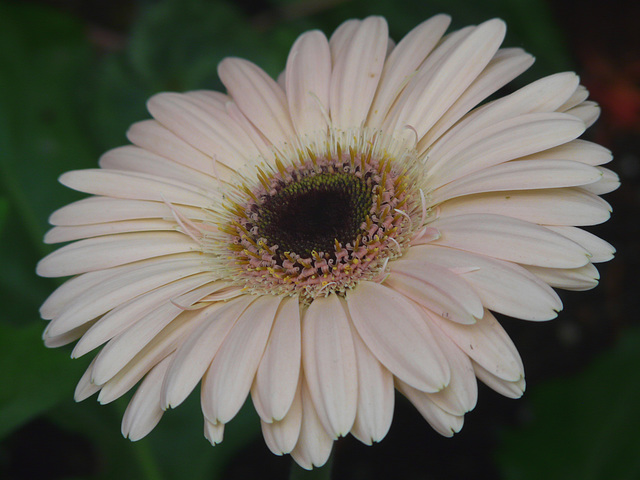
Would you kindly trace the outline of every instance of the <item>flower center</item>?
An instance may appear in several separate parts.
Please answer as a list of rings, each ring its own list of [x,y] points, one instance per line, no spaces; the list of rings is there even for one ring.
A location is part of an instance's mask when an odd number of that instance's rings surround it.
[[[420,190],[423,177],[414,152],[402,143],[383,137],[379,132],[358,131],[354,132],[330,132],[329,136],[279,155],[274,161],[255,167],[252,173],[242,175],[240,183],[224,194],[225,204],[216,227],[218,233],[208,239],[209,250],[217,260],[221,277],[255,294],[296,295],[305,303],[332,293],[342,294],[362,280],[381,280],[385,275],[388,261],[402,255],[414,233],[424,225],[425,217]]]
[[[274,195],[265,197],[262,204],[256,207],[258,230],[270,245],[278,245],[280,252],[294,252],[304,257],[311,257],[314,251],[333,255],[336,243],[345,244],[354,240],[360,232],[371,207],[372,197],[372,180],[359,178],[351,174],[341,173],[320,173],[286,185]]]

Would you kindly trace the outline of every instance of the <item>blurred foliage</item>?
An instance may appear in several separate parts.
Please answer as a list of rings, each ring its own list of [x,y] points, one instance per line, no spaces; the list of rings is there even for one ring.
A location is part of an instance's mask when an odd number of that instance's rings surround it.
[[[126,33],[108,31],[108,27],[39,2],[0,2],[0,147],[0,300],[3,306],[0,321],[0,478],[25,478],[42,467],[36,464],[15,465],[22,438],[42,456],[63,466],[49,466],[49,478],[222,478],[227,464],[259,436],[259,422],[249,402],[228,428],[225,441],[214,449],[202,438],[202,419],[195,393],[179,410],[168,412],[158,428],[147,438],[134,444],[120,437],[119,423],[128,399],[100,407],[93,399],[77,405],[72,402],[73,389],[88,361],[68,359],[69,348],[46,350],[42,344],[38,307],[59,282],[35,276],[36,261],[53,248],[41,243],[51,211],[82,196],[60,186],[54,179],[66,170],[93,167],[103,151],[127,142],[124,135],[130,123],[148,118],[144,102],[153,94],[163,90],[222,89],[215,70],[220,59],[230,55],[251,59],[275,77],[283,69],[289,47],[301,32],[317,27],[329,34],[345,19],[380,13],[388,18],[392,36],[397,40],[423,19],[440,12],[451,13],[455,28],[497,16],[507,19],[509,30],[506,46],[521,46],[539,57],[535,67],[517,82],[523,83],[544,74],[573,68],[564,40],[543,0],[432,0],[407,0],[401,3],[391,0],[320,1],[298,0],[242,1],[167,0],[137,2]],[[639,443],[631,436],[639,427],[623,415],[640,400],[630,390],[637,382],[630,365],[638,365],[638,356],[631,346],[640,344],[637,334],[572,382],[553,383],[533,393],[532,407],[536,420],[529,428],[507,434],[500,459],[508,479],[541,478],[544,470],[549,478],[632,478],[608,476],[604,472],[631,473],[620,464]],[[587,454],[583,476],[567,474],[570,462],[578,462]],[[612,402],[610,384],[622,397]],[[73,456],[74,446],[83,452],[83,461]],[[62,432],[70,438],[57,445]],[[53,430],[52,439],[42,432]]]
[[[597,480],[601,479],[632,480],[640,478],[640,435],[640,416],[636,413],[640,402],[640,376],[636,373],[640,362],[640,328],[629,331],[614,349],[602,355],[580,374],[570,379],[558,379],[539,386],[529,396],[532,418],[528,427],[506,433],[498,456],[507,480],[537,480],[543,478],[549,480]]]

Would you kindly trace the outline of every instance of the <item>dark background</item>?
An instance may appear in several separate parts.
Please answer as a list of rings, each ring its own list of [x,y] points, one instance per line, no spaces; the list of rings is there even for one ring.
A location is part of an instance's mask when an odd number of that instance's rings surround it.
[[[611,148],[615,158],[610,167],[620,174],[623,187],[606,197],[615,210],[609,223],[589,229],[617,247],[617,259],[601,266],[601,284],[591,292],[560,292],[566,307],[557,320],[543,324],[501,319],[523,356],[529,388],[522,400],[509,400],[481,387],[477,408],[467,415],[465,428],[451,440],[438,436],[402,396],[398,396],[394,423],[383,443],[367,448],[351,437],[337,441],[331,471],[334,479],[630,479],[640,479],[640,340],[639,315],[640,91],[640,4],[631,2],[515,0],[393,1],[389,0],[135,1],[34,0],[0,1],[0,479],[175,479],[326,478],[329,469],[309,474],[291,468],[291,458],[273,456],[264,444],[250,403],[228,427],[222,445],[212,448],[203,437],[197,393],[178,409],[167,413],[153,433],[136,444],[122,438],[119,424],[129,396],[103,407],[92,398],[76,405],[72,399],[74,387],[89,360],[69,360],[70,347],[47,351],[40,339],[44,325],[36,310],[58,282],[35,277],[35,263],[52,248],[41,243],[51,211],[81,196],[58,185],[56,178],[66,170],[95,166],[100,153],[126,142],[125,131],[132,122],[149,117],[144,105],[147,98],[160,90],[221,89],[215,65],[228,54],[251,59],[275,77],[282,70],[291,44],[305,30],[317,27],[329,34],[345,19],[379,13],[387,17],[392,37],[397,40],[424,19],[441,11],[453,15],[453,29],[499,16],[507,21],[509,31],[504,46],[521,46],[538,57],[535,66],[501,93],[506,93],[546,74],[575,69],[604,112],[585,137]]]

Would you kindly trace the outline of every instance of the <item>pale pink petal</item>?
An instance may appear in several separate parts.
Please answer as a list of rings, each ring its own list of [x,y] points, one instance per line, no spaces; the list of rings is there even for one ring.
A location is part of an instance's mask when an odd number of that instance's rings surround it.
[[[215,304],[203,310],[201,314],[204,320],[181,344],[168,371],[162,390],[162,398],[161,403],[164,408],[175,408],[183,402],[202,378],[222,343],[239,317],[254,299],[250,296],[242,296],[228,302]]]
[[[169,256],[170,261],[164,258],[152,263],[142,265],[138,268],[129,269],[94,286],[84,291],[81,297],[74,301],[67,304],[63,313],[55,319],[55,323],[59,325],[58,330],[72,328],[101,315],[138,296],[152,291],[157,288],[206,270],[198,258],[173,258]]]
[[[74,394],[74,400],[77,402],[83,401],[99,391],[101,386],[95,384],[91,382],[91,374],[93,367],[95,363],[95,358],[94,358],[82,376],[77,385]]]
[[[160,286],[153,290],[130,299],[107,313],[94,323],[76,345],[72,353],[72,358],[78,358],[123,332],[128,328],[147,316],[160,306],[166,304],[168,300],[174,299],[191,290],[212,281],[210,274],[191,276],[169,284]],[[80,316],[76,315],[69,317],[63,316],[53,321],[61,324],[56,328],[63,329],[87,320],[82,316],[83,312],[79,312]],[[218,289],[223,288],[224,284],[218,284],[214,288]]]
[[[202,407],[205,417],[215,423],[221,422],[226,423],[234,417],[241,407],[248,394],[266,345],[269,335],[281,298],[273,296],[263,296],[258,298],[245,310],[223,342],[203,378],[201,387]]]
[[[352,435],[366,445],[381,441],[386,435],[389,430],[392,421],[395,401],[393,376],[375,357],[364,343],[351,323],[357,362],[358,384],[358,402],[356,418],[351,431]]]
[[[210,156],[206,155],[163,126],[155,120],[145,120],[145,121],[134,123],[127,132],[127,137],[132,143],[149,151],[173,161],[177,163],[205,173],[211,176],[215,176],[215,172],[213,168],[213,160]],[[230,171],[226,166],[223,170],[228,177]]]
[[[333,437],[344,436],[351,430],[356,414],[358,385],[355,352],[347,314],[340,298],[336,294],[323,298],[316,298],[304,314],[302,321],[302,357],[305,377],[309,391],[319,417],[326,431]]]
[[[295,448],[291,451],[291,455],[296,462],[304,469],[310,470],[314,467],[319,467],[325,464],[329,457],[334,442],[324,429],[319,419],[309,393],[306,382],[303,382],[301,394],[302,414],[302,422],[299,437]]]
[[[534,63],[534,57],[518,48],[506,48],[498,50],[492,59],[474,81],[423,137],[418,144],[418,151],[422,154],[442,135],[474,107],[490,95],[494,93],[526,70]]]
[[[598,168],[589,166],[578,162],[558,160],[524,160],[512,161],[486,168],[462,177],[436,189],[431,195],[432,201],[437,204],[459,196],[486,192],[581,186],[599,181],[602,177],[602,173]]]
[[[126,199],[161,201],[166,201],[176,204],[184,204],[199,207],[209,206],[215,199],[217,194],[211,190],[207,190],[174,180],[149,174],[123,171],[98,169],[87,169],[85,170],[71,171],[62,175],[59,180],[62,184],[75,190],[96,195],[103,195]]]
[[[102,197],[90,197],[70,204],[54,212],[48,220],[52,225],[69,226],[81,226],[108,222],[150,218],[173,219],[172,211],[165,203]],[[196,212],[201,213],[201,209],[180,205],[177,210],[193,219],[201,217]]]
[[[563,308],[559,297],[547,284],[531,274],[521,266],[508,262],[455,249],[433,245],[425,245],[413,248],[402,258],[409,262],[421,263],[426,261],[449,269],[464,272],[459,274],[476,292],[486,308],[506,315],[529,320],[549,320],[556,317],[558,311]]]
[[[504,37],[506,26],[501,20],[495,19],[484,23],[475,29],[451,52],[433,69],[423,67],[427,74],[419,73],[407,93],[401,97],[397,113],[387,125],[396,129],[408,124],[416,130],[418,138],[422,137],[439,119],[477,77],[487,65],[497,50]]]
[[[378,360],[396,376],[418,389],[429,392],[436,392],[448,385],[450,377],[449,365],[418,309],[400,294],[380,284],[364,281],[354,289],[348,292],[347,297],[349,312],[359,335]]]
[[[261,69],[252,63],[238,58],[226,58],[218,65],[218,73],[221,80],[240,109],[246,116],[274,146],[279,146],[293,137],[294,131],[288,111],[287,100],[282,88]]]
[[[157,121],[206,155],[223,163],[232,169],[239,169],[258,154],[256,147],[238,124],[224,111],[215,109],[204,109],[201,103],[186,95],[174,93],[161,93],[151,97],[147,103],[149,111]]]
[[[478,392],[476,379],[471,361],[467,355],[461,351],[459,347],[438,329],[432,329],[437,338],[437,340],[448,360],[451,368],[451,380],[448,386],[436,393],[428,394],[429,398],[438,406],[446,412],[455,416],[461,416],[475,407],[477,400],[477,396]]]
[[[473,361],[473,364],[475,374],[479,380],[498,393],[509,398],[517,399],[521,397],[525,390],[526,383],[524,377],[514,381],[509,381],[492,374],[480,365]]]
[[[401,393],[407,397],[425,419],[437,432],[446,437],[451,437],[460,431],[463,425],[464,417],[461,415],[452,415],[441,408],[434,403],[429,394],[416,389],[396,378],[396,386]]]
[[[590,101],[586,101],[572,108],[568,109],[565,113],[572,115],[582,120],[587,128],[591,126],[600,116],[601,110],[599,106],[596,102]]]
[[[576,139],[566,143],[522,158],[535,160],[540,159],[564,160],[575,161],[594,166],[605,164],[611,161],[613,157],[611,151],[600,145],[581,139]]]
[[[190,306],[213,291],[221,287],[205,275],[192,276],[191,290],[174,298],[176,305],[168,299],[123,332],[114,337],[100,352],[93,370],[93,382],[100,384],[105,383],[118,373],[127,363],[165,327],[184,311],[179,305]]]
[[[588,261],[588,252],[576,243],[541,226],[524,221],[500,215],[486,214],[463,215],[441,218],[429,224],[441,232],[442,236],[433,243],[496,258],[523,264],[559,268],[573,268],[585,265]]]
[[[448,27],[451,19],[448,15],[437,15],[425,21],[409,32],[391,52],[385,62],[378,87],[366,122],[367,126],[374,127],[381,126],[383,121],[396,98],[417,70],[420,65],[433,49]]]
[[[167,357],[152,369],[146,376],[144,380],[138,388],[124,413],[121,430],[123,435],[133,441],[139,440],[147,435],[159,422],[164,412],[160,406],[159,397],[159,393],[163,377],[166,371],[170,358]]]
[[[181,342],[202,320],[200,312],[190,311],[185,312],[175,319],[168,325],[146,345],[114,376],[101,386],[101,390],[98,399],[101,404],[107,404],[117,399],[128,391],[156,364],[169,355],[173,357],[173,353]],[[92,375],[95,380],[95,375],[93,371]]]
[[[438,206],[440,218],[444,218],[470,214],[474,216],[485,214],[501,215],[539,224],[560,226],[569,225],[585,226],[599,224],[609,220],[611,213],[611,206],[601,198],[580,188],[564,188],[560,189],[547,189],[527,191],[516,191],[492,192],[465,196],[450,200]]]
[[[359,127],[364,124],[380,78],[386,54],[388,34],[387,22],[381,17],[368,17],[359,24],[357,29],[340,50],[335,58],[331,79],[330,96],[330,114],[333,127],[344,130],[354,127]]]
[[[452,149],[457,149],[469,137],[498,123],[505,122],[520,116],[537,112],[552,112],[568,98],[575,89],[579,81],[578,76],[571,72],[567,72],[549,76],[534,82],[507,96],[496,100],[476,109],[470,113],[436,141],[429,149],[429,157],[425,165],[430,167],[433,162],[449,154]]]
[[[99,160],[99,164],[102,169],[108,169],[143,173],[178,181],[201,188],[203,191],[217,189],[218,183],[213,174],[204,174],[200,171],[187,167],[144,149],[134,146],[123,146],[106,152]]]
[[[534,274],[552,287],[578,291],[589,290],[597,286],[600,276],[598,270],[590,262],[584,266],[572,269],[558,269],[526,266],[527,270]]]
[[[508,381],[516,381],[524,376],[522,361],[512,341],[493,315],[487,310],[483,318],[473,325],[462,325],[450,322],[432,313],[427,312],[432,324],[447,336],[465,353],[473,360],[498,377]]]
[[[290,453],[295,447],[300,435],[303,415],[302,406],[301,390],[300,386],[302,382],[299,382],[292,402],[289,410],[282,419],[268,423],[261,419],[261,425],[263,436],[268,447],[274,454],[279,455]]]
[[[295,394],[299,379],[301,360],[301,334],[299,305],[296,297],[283,299],[278,310],[265,352],[260,362],[252,389],[252,396],[258,395],[260,399],[260,408],[256,404],[256,408],[263,421],[268,422],[282,420],[290,409]]]
[[[621,183],[617,174],[609,169],[602,167],[597,167],[602,176],[600,180],[594,183],[581,187],[585,190],[596,195],[603,195],[618,189]]]
[[[445,152],[429,152],[426,165],[432,177],[430,182],[431,188],[437,188],[451,181],[488,167],[553,147],[577,138],[584,130],[584,125],[580,120],[565,114],[555,113],[534,113],[495,123],[477,132],[461,132],[466,135],[457,144],[453,143],[455,147]]]
[[[329,91],[331,76],[331,55],[328,42],[325,36],[322,32],[315,30],[301,35],[294,44],[289,54],[286,70],[286,88],[289,111],[297,134],[301,136],[326,130],[329,110]]]
[[[211,444],[213,446],[220,444],[223,440],[225,423],[213,423],[204,418],[204,435]]]
[[[116,266],[149,258],[176,253],[198,250],[197,244],[187,236],[176,232],[155,232],[153,233],[129,233],[81,240],[61,248],[50,254],[39,262],[37,268],[38,275],[46,277],[61,277]]]
[[[177,231],[177,226],[175,222],[155,219],[147,219],[143,220],[137,220],[113,222],[83,226],[61,227],[55,227],[48,231],[44,238],[44,243],[50,244],[66,242],[78,240],[86,238],[123,233],[142,232],[149,231],[153,232],[158,231]]]
[[[582,85],[578,85],[578,86],[569,99],[555,110],[563,112],[580,104],[588,98],[589,94],[588,90]]]
[[[547,226],[547,228],[566,237],[579,244],[589,252],[590,256],[590,261],[593,263],[605,262],[612,259],[616,250],[612,245],[589,232],[582,229],[570,226]]]
[[[385,284],[438,314],[453,321],[468,324],[475,323],[476,318],[481,318],[484,310],[482,301],[468,283],[458,275],[439,265],[423,261],[417,263],[402,259],[391,263],[391,275],[386,279]]]
[[[357,32],[361,23],[361,20],[351,19],[344,22],[334,31],[329,40],[332,59],[332,63],[335,63],[337,58],[342,55],[342,51],[350,42],[355,33]]]

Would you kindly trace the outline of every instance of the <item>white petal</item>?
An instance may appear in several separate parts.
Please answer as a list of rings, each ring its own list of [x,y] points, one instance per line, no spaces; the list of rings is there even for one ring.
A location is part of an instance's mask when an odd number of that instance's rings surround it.
[[[430,224],[441,232],[441,237],[434,243],[517,263],[547,267],[562,268],[573,268],[585,265],[588,261],[588,252],[577,244],[541,226],[524,221],[500,215],[486,214],[462,215],[438,219]]]
[[[574,116],[582,120],[587,128],[592,125],[599,118],[601,111],[600,107],[596,102],[590,101],[585,101],[578,105],[565,111],[566,113]]]
[[[215,424],[209,421],[205,417],[204,422],[204,434],[207,439],[213,447],[223,441],[225,423],[217,423]]]
[[[169,357],[163,360],[148,373],[136,392],[129,404],[125,412],[123,417],[121,430],[123,435],[133,441],[139,440],[147,435],[157,424],[160,420],[164,412],[160,407],[159,396],[160,387],[169,362]]]
[[[521,397],[524,392],[526,384],[524,377],[522,377],[515,381],[508,381],[494,375],[485,369],[480,365],[474,362],[473,365],[476,377],[496,392],[506,397],[516,399]]]
[[[238,106],[247,117],[269,140],[273,144],[277,146],[294,136],[294,130],[289,116],[286,97],[282,88],[261,69],[252,63],[238,58],[226,58],[218,66],[219,77]]]
[[[547,226],[547,228],[568,238],[585,248],[591,256],[590,261],[593,263],[605,262],[612,259],[616,250],[612,245],[596,236],[582,229],[570,226]]]
[[[100,390],[101,386],[91,383],[91,374],[93,367],[95,363],[95,357],[88,367],[79,381],[74,392],[74,400],[78,402],[82,401],[91,396]]]
[[[518,48],[506,48],[498,50],[487,66],[464,92],[423,137],[418,144],[418,151],[422,153],[459,120],[473,108],[490,95],[494,93],[529,68],[534,62],[534,57]]]
[[[452,340],[458,347],[472,359],[496,376],[508,381],[516,381],[524,376],[523,364],[515,346],[507,334],[491,313],[487,310],[483,318],[473,325],[462,325],[451,322],[430,313],[429,316],[433,324]]]
[[[439,203],[460,196],[486,192],[580,186],[596,182],[602,178],[602,173],[599,169],[578,162],[558,160],[540,160],[524,160],[512,161],[486,168],[457,179],[435,190],[432,194],[432,202]]]
[[[437,340],[448,360],[451,368],[451,380],[449,385],[439,392],[428,394],[429,397],[434,403],[445,411],[455,416],[461,416],[475,407],[478,393],[476,379],[471,361],[467,355],[461,351],[459,347],[437,329],[433,329],[434,334],[437,334]]]
[[[525,191],[492,192],[465,196],[450,200],[438,205],[440,218],[469,214],[475,215],[482,214],[489,214],[502,215],[544,225],[563,225],[580,226],[600,224],[609,219],[611,212],[611,206],[601,198],[580,188],[562,188]]]
[[[453,321],[466,324],[475,323],[476,318],[481,318],[484,310],[482,301],[468,283],[458,275],[439,265],[425,261],[411,262],[402,258],[391,264],[392,274],[386,279],[385,284],[438,314]]]
[[[286,73],[286,88],[288,104],[294,126],[298,135],[308,134],[319,131],[327,127],[327,118],[329,110],[329,90],[331,75],[331,55],[328,42],[323,33],[317,30],[305,33],[298,38],[291,49],[287,62]]]
[[[93,371],[93,382],[100,384],[105,383],[115,375],[146,345],[167,325],[185,310],[166,300],[149,313],[139,320],[132,326],[112,339],[101,351],[98,356]],[[193,289],[181,295],[175,299],[176,303],[190,306],[213,291],[221,287],[205,275],[191,277],[194,284],[189,285],[185,279],[181,282]]]
[[[168,300],[174,299],[194,289],[212,281],[210,274],[202,274],[184,278],[172,283],[158,287],[152,291],[138,296],[118,306],[103,316],[88,330],[75,347],[72,353],[73,358],[78,358],[123,332],[129,328],[161,306],[167,304]],[[59,329],[68,328],[84,320],[82,316],[75,315],[69,317],[63,316],[53,321],[60,322]],[[223,288],[225,284],[218,284],[212,288],[218,289]]]
[[[368,116],[367,125],[372,127],[381,126],[386,115],[398,95],[423,61],[436,45],[448,27],[451,19],[448,15],[437,15],[425,21],[409,32],[393,50],[385,62],[376,94]]]
[[[599,273],[592,263],[585,264],[585,266],[573,269],[557,269],[526,266],[527,270],[534,274],[554,288],[560,288],[569,290],[582,291],[594,288],[598,285],[598,281],[600,277]]]
[[[145,120],[145,121],[134,123],[129,129],[127,133],[127,138],[134,144],[156,154],[178,163],[210,175],[215,176],[215,172],[213,168],[213,159],[209,156],[203,153],[154,120]]]
[[[357,362],[358,384],[358,404],[356,418],[351,433],[359,440],[367,445],[380,441],[386,436],[392,421],[395,401],[393,375],[384,367],[379,362],[366,346],[353,326],[351,324]]]
[[[333,444],[333,441],[324,429],[319,419],[305,383],[303,383],[301,394],[302,414],[302,423],[300,429],[300,434],[295,448],[291,451],[291,455],[298,464],[305,469],[310,470],[314,467],[319,467],[325,464],[330,455]]]
[[[129,269],[86,290],[81,297],[67,305],[64,312],[54,320],[58,330],[73,328],[127,302],[138,296],[152,291],[160,287],[201,272],[204,270],[201,259],[193,258],[174,258],[170,255],[169,260],[163,258],[155,262],[142,265],[138,268]]]
[[[555,113],[533,113],[498,122],[478,131],[463,130],[459,133],[465,136],[447,152],[434,151],[428,152],[428,159],[425,165],[432,176],[430,184],[435,188],[473,172],[514,159],[550,148],[577,138],[584,130],[584,125],[580,120],[565,114]]]
[[[375,283],[363,281],[354,289],[348,292],[347,299],[350,315],[358,333],[367,346],[380,362],[395,375],[407,383],[421,390],[431,392],[439,391],[449,383],[450,373],[448,363],[431,333],[420,312],[401,295],[386,287]]]
[[[506,29],[504,22],[495,19],[484,23],[476,28],[433,68],[429,69],[424,65],[416,78],[399,100],[399,109],[391,121],[386,122],[391,128],[400,128],[405,125],[414,127],[420,139],[453,104],[483,70],[494,55],[503,39]]]
[[[67,172],[58,179],[62,184],[75,190],[96,195],[103,195],[126,199],[161,201],[166,201],[176,204],[184,204],[199,207],[207,207],[216,199],[216,193],[210,190],[205,190],[179,181],[142,173],[101,169],[87,169]]]
[[[191,145],[210,157],[216,159],[232,169],[239,169],[249,160],[255,158],[258,152],[250,139],[238,124],[227,114],[223,111],[215,109],[205,109],[201,103],[183,94],[169,93],[160,93],[150,98],[146,105],[156,120]]]
[[[429,394],[416,389],[396,378],[396,386],[401,393],[407,397],[425,419],[437,432],[446,437],[451,437],[462,429],[464,417],[448,413],[436,405],[431,398]]]
[[[567,72],[549,76],[534,82],[507,96],[493,101],[471,112],[430,147],[430,159],[426,162],[429,167],[434,160],[445,155],[453,148],[457,148],[462,141],[468,138],[473,134],[501,122],[509,121],[519,116],[537,112],[552,112],[569,97],[576,87],[579,81],[577,75],[571,72]]]
[[[273,327],[263,356],[260,362],[252,389],[252,396],[258,395],[260,399],[256,409],[263,420],[267,422],[282,420],[290,409],[297,388],[300,373],[301,357],[301,335],[299,303],[297,297],[291,297],[283,300],[276,315]]]
[[[302,321],[302,357],[305,377],[309,391],[319,417],[326,431],[335,438],[346,435],[350,431],[355,419],[357,404],[357,373],[355,352],[347,315],[340,299],[337,295],[329,295],[328,297],[315,299],[304,314]]]
[[[365,121],[375,93],[381,74],[386,54],[388,34],[387,22],[381,17],[368,17],[359,24],[357,29],[336,56],[331,78],[330,97],[330,111],[332,123],[335,128],[346,130],[352,127],[361,127]]]
[[[522,158],[523,159],[550,159],[575,161],[594,166],[605,164],[611,161],[613,157],[611,151],[600,145],[580,139],[576,139],[572,141]]]
[[[233,418],[242,406],[248,394],[260,361],[262,357],[281,297],[263,296],[257,299],[245,310],[223,342],[204,376],[201,388],[203,413],[209,421],[227,423]]]
[[[300,382],[299,382],[292,402],[289,410],[281,420],[275,421],[268,423],[261,419],[261,426],[265,442],[270,450],[276,455],[280,455],[291,452],[295,447],[299,437],[302,423],[302,404]]]
[[[107,268],[154,257],[176,253],[198,250],[198,245],[186,235],[175,232],[154,232],[152,233],[128,233],[82,240],[63,247],[50,254],[39,262],[37,268],[38,275],[45,277],[62,277]]]
[[[254,299],[250,296],[242,296],[225,303],[215,304],[205,309],[201,314],[204,320],[182,343],[174,356],[174,360],[169,368],[162,391],[162,408],[175,408],[183,402],[201,379],[211,363],[220,346],[240,316]]]
[[[488,309],[514,317],[529,320],[549,320],[556,317],[558,311],[562,309],[562,304],[557,294],[546,284],[519,265],[455,249],[433,245],[424,245],[411,248],[403,258],[410,262],[430,262],[452,270],[463,271],[459,275],[471,285]]]
[[[92,237],[125,233],[152,231],[176,231],[178,227],[176,223],[172,221],[151,219],[147,220],[138,220],[113,222],[83,226],[61,227],[55,227],[48,231],[44,238],[44,243],[50,244],[73,241]]]
[[[598,169],[602,175],[601,179],[597,182],[588,185],[584,185],[582,188],[587,191],[596,195],[603,195],[611,192],[620,187],[620,179],[616,173],[604,167],[598,167]]]

